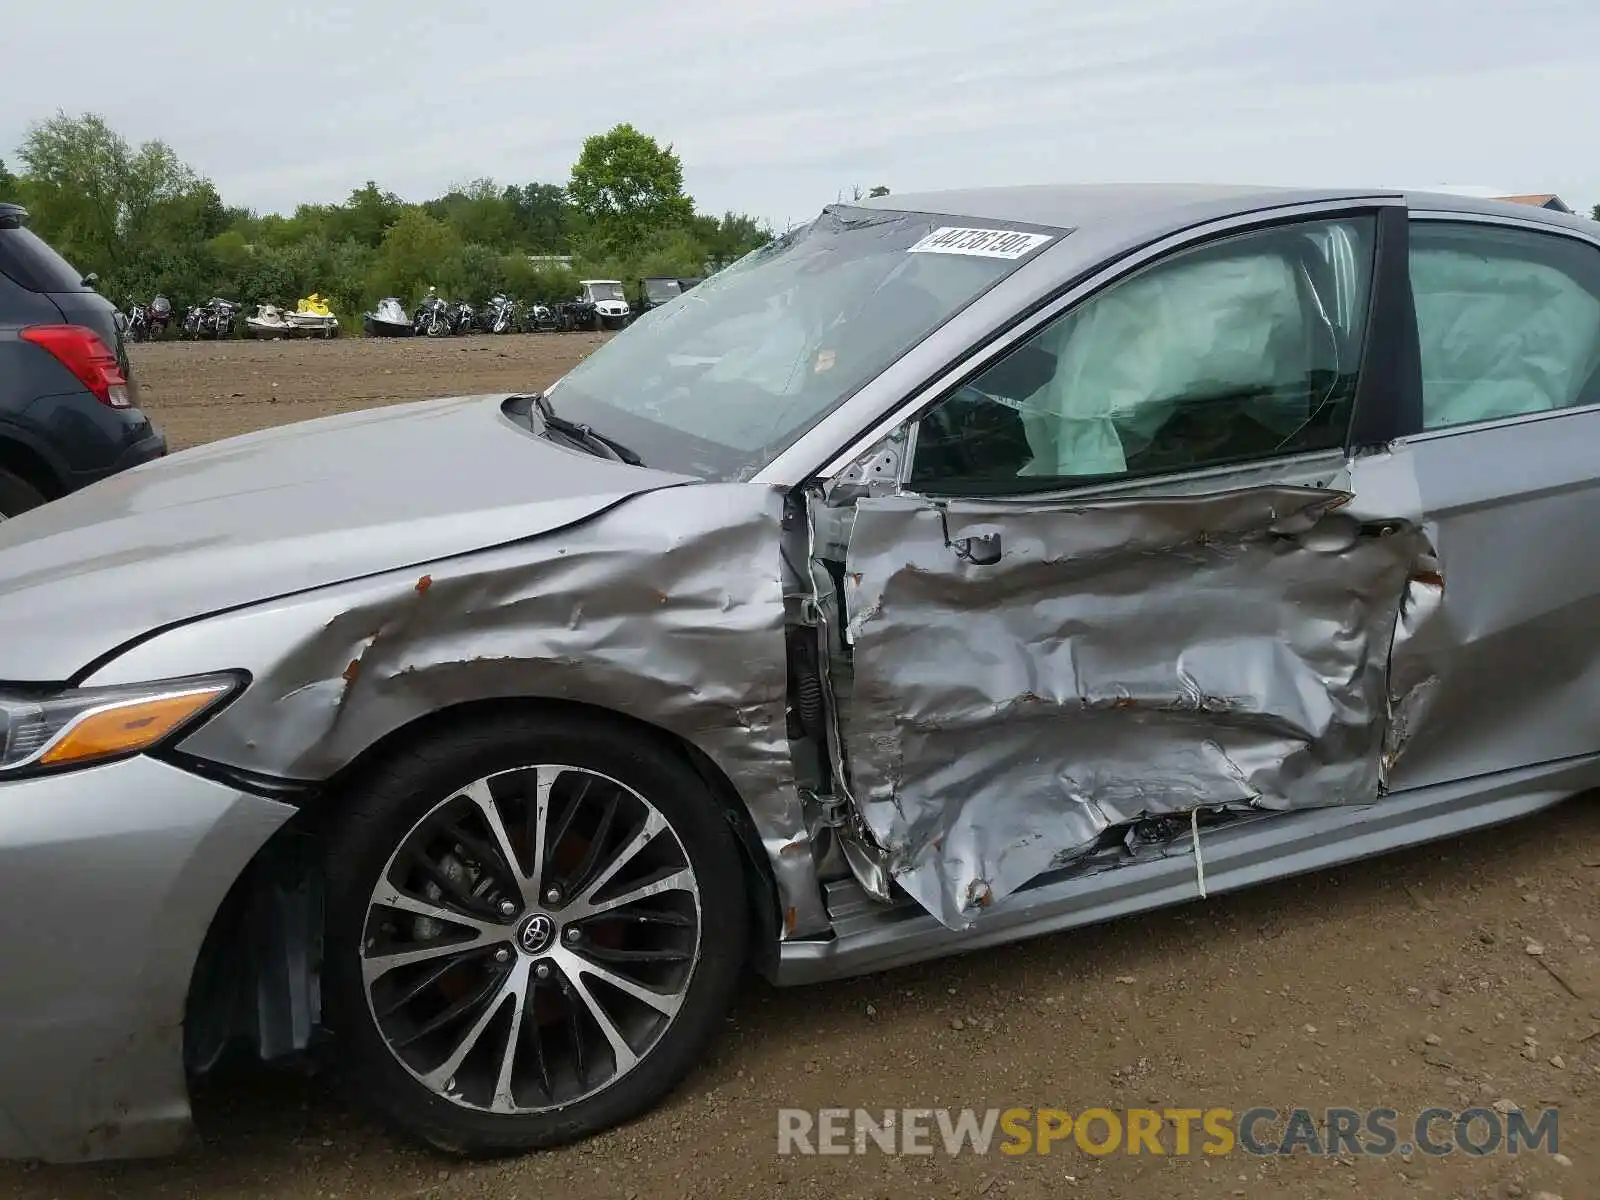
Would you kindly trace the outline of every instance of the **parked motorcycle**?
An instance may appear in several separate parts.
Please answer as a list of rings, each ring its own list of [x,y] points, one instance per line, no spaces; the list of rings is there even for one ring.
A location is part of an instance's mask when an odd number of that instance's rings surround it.
[[[427,295],[418,308],[413,319],[414,331],[417,336],[437,337],[446,336],[453,331],[453,319],[452,306],[438,296],[435,289],[430,288]]]
[[[212,338],[221,339],[231,337],[234,331],[234,323],[241,306],[236,302],[214,297],[204,304],[192,306],[186,314],[182,328],[185,335],[194,338]]]
[[[524,312],[522,324],[523,331],[529,333],[556,331],[559,327],[557,316],[551,307],[542,303],[536,303],[529,306]]]
[[[126,335],[130,341],[145,341],[163,336],[172,315],[171,304],[165,296],[157,295],[147,306],[131,298],[128,306]]]
[[[452,308],[452,333],[458,335],[474,332],[477,326],[477,316],[475,310],[471,304],[463,300],[456,303]]]
[[[173,316],[172,305],[166,296],[157,294],[147,307],[146,314],[147,334],[152,339],[164,336]]]
[[[139,342],[148,340],[148,319],[145,306],[134,299],[130,297],[127,308],[124,334],[128,341]]]
[[[481,316],[481,324],[484,331],[493,334],[502,334],[511,332],[517,320],[516,302],[503,293],[498,293],[489,300]]]
[[[239,303],[213,297],[210,303],[212,314],[212,335],[219,339],[233,336],[235,329],[235,322],[243,307]]]

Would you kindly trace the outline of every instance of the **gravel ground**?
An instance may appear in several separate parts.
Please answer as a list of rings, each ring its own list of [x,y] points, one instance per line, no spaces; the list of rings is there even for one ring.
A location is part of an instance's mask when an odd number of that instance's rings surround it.
[[[676,1095],[650,1116],[576,1147],[494,1164],[464,1165],[414,1149],[376,1126],[309,1070],[253,1071],[208,1082],[195,1098],[200,1138],[183,1159],[74,1169],[0,1164],[0,1195],[26,1200],[285,1197],[294,1200],[469,1200],[550,1195],[578,1200],[656,1196],[845,1197],[1434,1197],[1590,1200],[1600,1193],[1600,803],[1587,796],[1533,822],[1142,918],[845,983],[782,992],[752,979],[707,1060]],[[1560,1108],[1560,1155],[1347,1158],[1089,1155],[1066,1143],[1049,1155],[784,1157],[776,1153],[778,1108],[998,1107],[1395,1108],[1405,1121],[1427,1108],[1507,1105]],[[596,338],[557,335],[452,341],[136,347],[147,406],[179,447],[287,420],[422,396],[540,386],[598,343]]]
[[[168,342],[131,346],[134,375],[141,392],[141,403],[165,431],[174,450],[275,425],[352,410],[439,396],[531,389],[546,386],[605,340],[606,334],[546,334],[442,339],[347,339],[282,341]]]

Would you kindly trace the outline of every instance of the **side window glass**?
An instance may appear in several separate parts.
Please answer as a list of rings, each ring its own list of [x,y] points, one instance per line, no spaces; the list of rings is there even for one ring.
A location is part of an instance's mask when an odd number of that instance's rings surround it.
[[[1435,429],[1600,401],[1600,250],[1575,239],[1516,228],[1418,219],[1411,224],[1410,266],[1421,352],[1424,429]]]
[[[1177,254],[1111,286],[1055,321],[939,404],[920,422],[911,483],[920,490],[981,494],[1053,489],[1080,483],[1237,463],[1338,446],[1346,436],[1362,350],[1371,278],[1375,218],[1355,218],[1254,231]]]

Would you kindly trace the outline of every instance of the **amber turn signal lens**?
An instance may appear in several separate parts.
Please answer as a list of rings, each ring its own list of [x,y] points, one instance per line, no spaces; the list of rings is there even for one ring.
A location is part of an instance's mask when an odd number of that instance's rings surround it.
[[[225,685],[216,685],[185,692],[125,701],[86,713],[66,728],[38,761],[42,766],[54,766],[137,752],[155,744],[203,710],[230,689]]]

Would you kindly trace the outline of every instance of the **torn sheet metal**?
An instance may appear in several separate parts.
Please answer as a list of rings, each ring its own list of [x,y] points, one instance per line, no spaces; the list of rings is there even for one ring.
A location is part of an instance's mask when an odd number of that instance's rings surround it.
[[[1311,487],[1263,486],[1203,495],[1042,505],[930,501],[912,496],[865,500],[858,504],[845,577],[855,652],[855,687],[846,733],[858,804],[872,832],[889,851],[894,878],[948,927],[960,928],[1035,876],[1089,849],[1107,828],[1153,815],[1226,804],[1281,809],[1373,801],[1378,793],[1388,706],[1385,669],[1403,592],[1426,543],[1414,521],[1365,521],[1347,509],[1350,493]]]
[[[1381,780],[1388,787],[1398,761],[1432,707],[1437,691],[1442,660],[1448,655],[1449,630],[1438,618],[1444,599],[1444,580],[1441,559],[1436,547],[1437,530],[1426,520],[1412,453],[1402,446],[1356,457],[1350,464],[1348,477],[1353,499],[1346,512],[1362,520],[1403,520],[1415,528],[1418,544],[1405,582],[1389,652],[1388,709],[1381,762]]]
[[[225,661],[252,671],[254,686],[181,745],[186,752],[242,768],[303,779],[325,779],[389,732],[450,705],[504,698],[546,698],[585,703],[631,716],[681,736],[716,762],[743,798],[776,875],[786,930],[796,935],[826,924],[809,854],[785,848],[810,844],[796,788],[786,730],[787,675],[780,559],[781,492],[757,484],[700,484],[661,490],[627,501],[584,523],[517,544],[331,588],[283,607],[266,605],[174,630],[116,660],[114,670],[135,677],[155,655],[168,675],[183,661]]]

